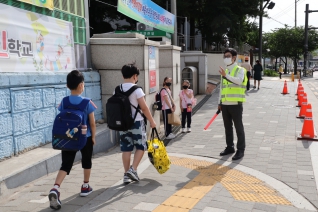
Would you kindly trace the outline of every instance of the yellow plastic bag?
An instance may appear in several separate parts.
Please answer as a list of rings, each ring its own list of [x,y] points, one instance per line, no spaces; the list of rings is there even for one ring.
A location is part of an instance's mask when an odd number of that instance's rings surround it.
[[[163,142],[159,140],[158,132],[157,131],[155,127],[153,130],[152,128],[151,139],[147,142],[148,146],[148,157],[150,161],[154,166],[158,172],[158,173],[162,174],[169,170],[170,166],[171,163],[165,147]],[[155,137],[155,132],[157,137],[156,139]]]

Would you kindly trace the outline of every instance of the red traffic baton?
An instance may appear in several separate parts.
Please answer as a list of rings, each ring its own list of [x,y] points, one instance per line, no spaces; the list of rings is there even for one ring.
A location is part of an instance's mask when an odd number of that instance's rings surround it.
[[[217,116],[221,111],[219,109],[213,117],[212,117],[208,123],[204,128],[204,130],[207,130],[214,120],[215,120]]]

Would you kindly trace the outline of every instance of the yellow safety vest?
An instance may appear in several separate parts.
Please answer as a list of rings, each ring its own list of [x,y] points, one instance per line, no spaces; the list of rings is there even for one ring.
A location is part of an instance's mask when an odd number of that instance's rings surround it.
[[[246,70],[244,67],[244,79],[241,85],[238,85],[231,82],[227,80],[222,78],[222,75],[221,78],[222,85],[221,96],[221,102],[229,101],[232,102],[244,102],[246,101],[245,97],[245,93],[247,82]],[[232,71],[230,75],[230,76],[237,77],[239,70],[243,67],[237,66],[236,66],[232,69],[236,71]],[[227,75],[229,73],[228,69],[226,69],[225,71]]]

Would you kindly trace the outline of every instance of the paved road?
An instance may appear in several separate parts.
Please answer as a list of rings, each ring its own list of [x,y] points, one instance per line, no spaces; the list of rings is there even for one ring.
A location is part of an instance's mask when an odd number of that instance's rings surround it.
[[[118,147],[107,153],[94,156],[91,182],[94,192],[86,198],[78,197],[82,180],[82,170],[80,165],[76,165],[61,187],[62,211],[189,211],[220,212],[231,211],[235,212],[285,211],[315,211],[318,206],[318,198],[315,171],[316,160],[311,160],[315,156],[313,149],[317,147],[315,143],[296,140],[296,135],[302,130],[302,121],[295,118],[299,111],[296,105],[294,92],[297,84],[293,82],[288,82],[289,95],[280,95],[283,88],[283,81],[276,78],[264,78],[260,90],[250,90],[247,94],[247,101],[244,107],[243,121],[245,128],[247,145],[244,159],[236,162],[231,162],[231,156],[220,157],[219,153],[225,148],[224,126],[220,114],[208,130],[204,131],[203,127],[217,110],[217,95],[213,95],[199,111],[193,116],[192,133],[179,134],[177,138],[171,141],[167,148],[172,162],[171,169],[163,175],[158,174],[149,162],[145,154],[138,171],[142,181],[124,186],[122,182],[123,171],[120,152]],[[56,173],[53,173],[23,187],[18,193],[0,200],[0,211],[49,211],[47,195],[53,184]],[[312,79],[303,83],[313,105],[318,107],[318,101],[312,88],[318,87],[318,80]]]

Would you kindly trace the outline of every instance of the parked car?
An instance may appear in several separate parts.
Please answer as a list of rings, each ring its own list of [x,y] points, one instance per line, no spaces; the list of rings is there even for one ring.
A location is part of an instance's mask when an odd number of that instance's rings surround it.
[[[318,71],[318,66],[316,66],[312,68],[312,71],[315,71],[313,72]]]

